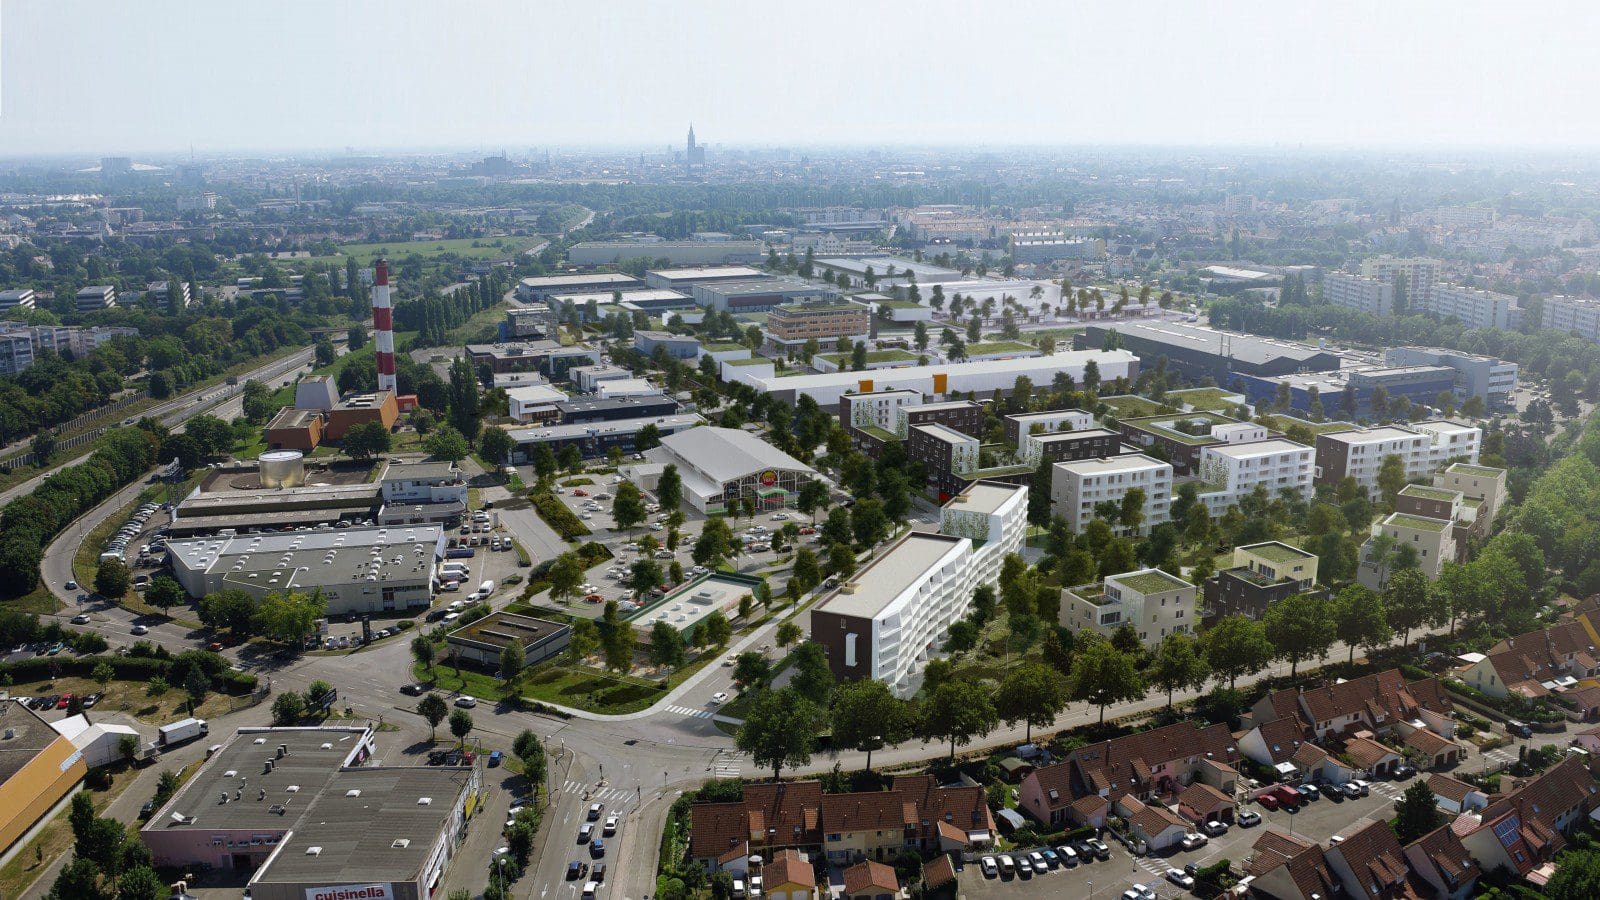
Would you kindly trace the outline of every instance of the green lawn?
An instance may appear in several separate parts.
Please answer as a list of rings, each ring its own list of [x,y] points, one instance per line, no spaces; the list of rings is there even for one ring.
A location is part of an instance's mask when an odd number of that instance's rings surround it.
[[[866,353],[866,363],[870,365],[876,363],[913,362],[919,359],[917,355],[903,350],[895,349],[873,351]],[[852,363],[852,353],[832,353],[830,354],[820,354],[819,358],[824,359],[841,368],[848,368]]]
[[[1161,414],[1169,411],[1171,407],[1167,407],[1145,398],[1133,395],[1116,395],[1108,397],[1103,397],[1099,400],[1109,407],[1119,419],[1130,418]]]
[[[1240,395],[1217,388],[1196,388],[1194,389],[1167,392],[1166,399],[1170,402],[1186,405],[1197,411],[1211,411],[1222,412],[1227,410],[1238,401],[1227,399]]]
[[[1017,341],[1004,340],[1000,341],[969,344],[966,348],[969,357],[973,357],[992,354],[1038,352],[1038,348],[1034,345]]]
[[[674,687],[690,675],[718,657],[717,653],[708,651],[696,660],[668,676],[664,689],[658,680],[619,675],[594,668],[563,663],[552,663],[535,667],[522,677],[520,694],[523,698],[606,714],[624,714],[643,710],[657,702]],[[469,694],[482,700],[497,701],[505,697],[504,684],[493,675],[464,666],[459,674],[441,661],[433,667],[431,679],[438,689]],[[414,665],[413,674],[420,681],[430,681],[430,673],[419,665]]]

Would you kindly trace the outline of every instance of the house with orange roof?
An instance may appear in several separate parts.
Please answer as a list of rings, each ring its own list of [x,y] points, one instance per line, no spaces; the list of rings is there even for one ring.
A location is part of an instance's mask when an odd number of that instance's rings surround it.
[[[767,900],[817,900],[821,895],[818,890],[818,881],[813,865],[794,849],[784,849],[776,852],[771,860],[762,867],[763,892]]]
[[[1342,889],[1342,882],[1329,867],[1322,848],[1308,839],[1283,833],[1269,828],[1258,838],[1244,867],[1253,894],[1283,900],[1323,900],[1337,896]]]
[[[1579,687],[1578,681],[1600,675],[1600,652],[1596,649],[1594,637],[1582,621],[1564,621],[1545,629],[1508,638],[1491,647],[1489,652],[1458,671],[1464,682],[1487,695],[1498,699],[1513,695],[1533,699]]]
[[[1462,844],[1458,835],[1447,825],[1435,830],[1406,846],[1403,851],[1409,867],[1416,879],[1432,889],[1432,896],[1438,900],[1465,900],[1473,894],[1476,883],[1481,874],[1478,864]]]
[[[879,862],[868,860],[856,864],[846,869],[843,874],[843,900],[896,900],[901,889],[894,868]]]
[[[1503,866],[1536,885],[1543,885],[1553,873],[1553,856],[1567,845],[1566,835],[1600,806],[1600,787],[1578,757],[1570,756],[1504,795],[1493,799],[1482,811],[1463,813],[1450,825],[1483,871],[1492,871]]]
[[[1352,834],[1346,835],[1343,841],[1329,846],[1324,852],[1327,865],[1343,885],[1346,897],[1395,898],[1414,896],[1409,890],[1408,880],[1409,876],[1403,849],[1388,822],[1379,820],[1371,823]]]
[[[1379,777],[1392,774],[1402,761],[1402,757],[1394,750],[1363,733],[1352,737],[1345,741],[1339,755],[1357,770]]]

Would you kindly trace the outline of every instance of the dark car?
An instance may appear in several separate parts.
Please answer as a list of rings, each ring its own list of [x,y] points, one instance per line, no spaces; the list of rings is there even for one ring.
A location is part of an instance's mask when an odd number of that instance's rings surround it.
[[[139,813],[140,820],[147,820],[152,816],[155,810],[155,805],[154,801],[147,801],[142,806]]]
[[[606,864],[602,863],[598,863],[593,868],[590,875],[591,879],[598,883],[604,883],[606,872]]]
[[[1523,738],[1532,738],[1533,734],[1531,727],[1527,724],[1516,720],[1507,720],[1506,727],[1507,732],[1515,736]]]
[[[426,690],[425,686],[419,683],[408,683],[401,686],[400,690],[404,694],[411,696],[421,696]]]
[[[1407,763],[1401,763],[1394,769],[1394,778],[1398,780],[1403,780],[1411,778],[1417,774],[1417,770],[1411,765]]]
[[[575,881],[584,877],[588,871],[588,863],[576,860],[569,862],[566,874],[566,879],[570,881]]]
[[[589,847],[591,857],[598,859],[604,857],[605,853],[604,841],[598,838],[591,841]]]

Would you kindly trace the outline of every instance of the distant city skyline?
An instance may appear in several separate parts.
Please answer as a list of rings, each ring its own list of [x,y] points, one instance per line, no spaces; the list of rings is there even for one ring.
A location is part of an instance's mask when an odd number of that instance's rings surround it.
[[[1484,2],[1278,4],[1257,0],[1139,6],[1028,1],[1008,4],[813,2],[770,21],[733,2],[682,2],[670,5],[484,2],[461,6],[413,0],[255,3],[160,0],[122,6],[80,0],[10,0],[0,21],[0,155],[163,155],[292,150],[505,149],[556,147],[681,148],[688,123],[694,122],[702,146],[1162,146],[1586,148],[1600,146],[1600,118],[1589,115],[1591,74],[1586,37],[1600,27],[1600,10],[1591,4],[1550,3],[1531,8]]]

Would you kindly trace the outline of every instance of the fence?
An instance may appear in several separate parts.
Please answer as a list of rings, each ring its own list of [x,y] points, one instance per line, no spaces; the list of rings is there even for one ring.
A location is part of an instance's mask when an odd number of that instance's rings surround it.
[[[58,434],[69,433],[95,420],[114,417],[124,409],[149,397],[148,391],[140,391],[106,405],[82,414],[67,422],[52,429]],[[58,451],[70,450],[88,443],[103,434],[111,426],[103,426],[83,433],[60,439],[57,445]],[[35,454],[30,450],[23,450],[0,461],[0,471],[9,471],[20,466],[34,464]]]

